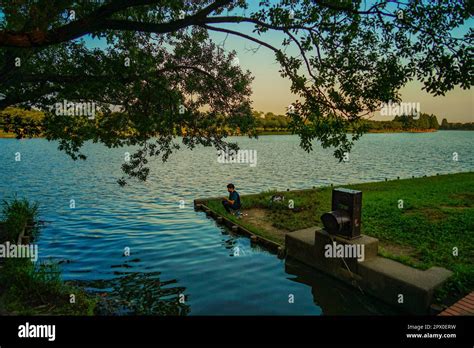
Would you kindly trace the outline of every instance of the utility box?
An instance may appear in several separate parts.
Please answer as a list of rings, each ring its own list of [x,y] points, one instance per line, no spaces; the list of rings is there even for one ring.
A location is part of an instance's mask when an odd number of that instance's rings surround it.
[[[362,192],[343,188],[333,189],[332,196],[332,211],[321,216],[321,220],[325,228],[328,233],[341,236],[348,239],[352,239],[360,237],[361,216],[362,200]]]

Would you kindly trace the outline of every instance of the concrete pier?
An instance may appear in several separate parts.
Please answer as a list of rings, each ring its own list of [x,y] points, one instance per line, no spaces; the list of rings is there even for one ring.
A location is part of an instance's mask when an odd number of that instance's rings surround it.
[[[352,285],[358,287],[365,292],[391,305],[396,306],[408,313],[417,314],[428,314],[433,298],[434,290],[441,285],[451,276],[452,272],[440,267],[433,267],[424,271],[407,266],[395,261],[378,256],[378,239],[363,235],[359,238],[350,240],[341,237],[329,235],[326,231],[316,228],[309,228],[303,230],[292,232],[286,235],[285,243],[287,256],[295,259]],[[363,250],[363,255],[352,255],[344,257],[335,257],[327,252],[334,244],[346,250]]]
[[[200,211],[205,211],[206,215],[211,218],[215,219],[218,223],[227,227],[233,232],[250,238],[253,244],[261,245],[271,252],[278,255],[284,255],[284,248],[279,244],[263,237],[255,234],[243,226],[231,220],[224,216],[221,216],[220,214],[206,206],[206,200],[195,200],[194,203],[195,210]]]

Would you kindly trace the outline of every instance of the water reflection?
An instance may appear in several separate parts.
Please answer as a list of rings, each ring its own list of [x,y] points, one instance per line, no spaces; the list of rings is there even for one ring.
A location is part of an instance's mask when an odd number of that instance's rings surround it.
[[[248,238],[240,235],[236,233],[232,232],[226,227],[222,226],[221,234],[226,237],[222,243],[225,249],[229,251],[229,256],[234,257],[249,257],[257,253],[262,252],[271,253],[270,251],[257,244],[252,243],[248,244]]]
[[[288,279],[292,281],[305,284],[311,287],[314,303],[322,309],[322,315],[365,315],[372,314],[374,315],[401,314],[394,309],[367,294],[362,293],[359,289],[350,286],[338,280],[305,265],[293,259],[287,258],[285,264],[285,272],[296,277]]]
[[[361,293],[359,289],[350,286],[339,280],[290,258],[284,259],[284,270],[287,276],[287,279],[293,282],[306,285],[310,287],[314,304],[321,309],[321,315],[378,315],[397,314],[397,311],[378,300],[366,294]],[[276,260],[277,256],[258,244],[248,243],[248,238],[239,236],[226,227],[222,226],[222,235],[228,236],[229,239],[224,240],[223,245],[226,249],[232,251],[229,256],[248,256],[254,253],[263,253],[271,254]]]
[[[187,298],[185,294],[186,287],[177,286],[177,280],[174,279],[165,281],[160,280],[160,272],[146,273],[135,273],[115,272],[118,277],[108,280],[82,281],[78,281],[74,283],[97,295],[100,299],[96,310],[96,314],[101,315],[155,315],[164,316],[168,315],[177,316],[184,316],[189,314],[190,310],[190,306],[186,304]]]

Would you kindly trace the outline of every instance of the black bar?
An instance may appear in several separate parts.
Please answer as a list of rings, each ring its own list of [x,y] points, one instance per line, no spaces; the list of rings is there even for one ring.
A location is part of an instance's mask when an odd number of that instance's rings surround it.
[[[338,316],[302,317],[277,316],[273,317],[212,317],[153,317],[0,317],[0,346],[4,348],[10,345],[23,345],[92,344],[125,344],[135,346],[147,343],[168,344],[272,344],[277,343],[290,345],[301,344],[347,344],[396,345],[436,346],[440,345],[472,347],[474,340],[474,317],[454,317],[390,316],[380,317],[360,316],[342,317]],[[55,340],[51,342],[46,338],[18,338],[19,326],[27,323],[36,325],[55,324]],[[407,334],[456,334],[456,338],[407,338]],[[456,329],[436,328],[437,325],[456,325]],[[408,325],[420,325],[423,329],[408,329]]]

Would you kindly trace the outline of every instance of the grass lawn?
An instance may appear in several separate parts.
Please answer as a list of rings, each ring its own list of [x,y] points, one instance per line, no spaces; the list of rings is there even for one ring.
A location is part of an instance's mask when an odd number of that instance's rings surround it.
[[[362,226],[362,233],[379,239],[379,254],[420,269],[426,269],[432,266],[441,266],[453,271],[454,275],[438,294],[438,298],[456,298],[474,289],[474,172],[430,177],[351,185],[344,185],[344,187],[363,191]],[[293,231],[314,226],[322,226],[320,217],[323,213],[331,210],[331,186],[317,189],[289,192],[279,192],[286,197],[284,203],[271,203],[270,197],[277,192],[267,192],[242,197],[244,218],[236,221],[253,232],[280,243],[284,244],[284,234]],[[228,217],[218,200],[207,202],[210,208]],[[289,200],[294,200],[295,211],[288,208]],[[399,200],[403,200],[403,208],[399,208]]]

